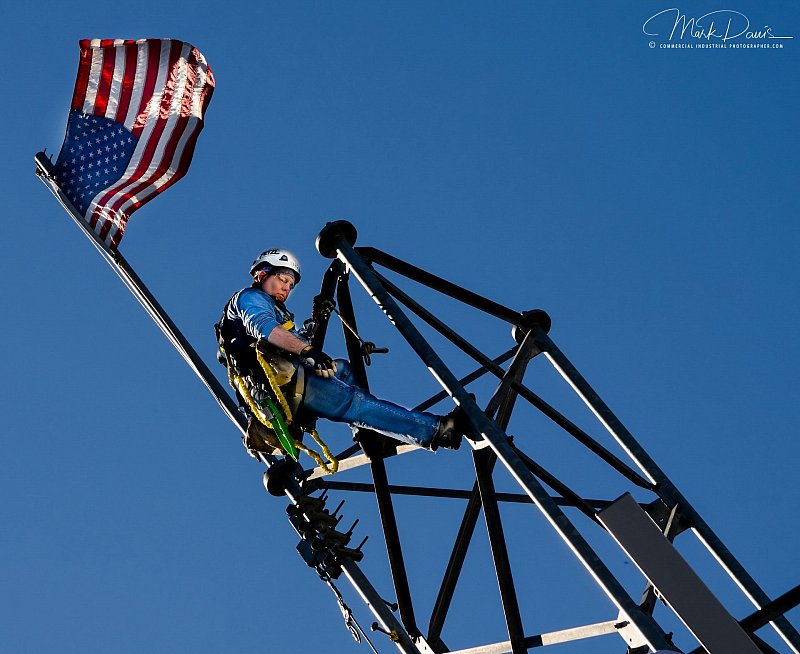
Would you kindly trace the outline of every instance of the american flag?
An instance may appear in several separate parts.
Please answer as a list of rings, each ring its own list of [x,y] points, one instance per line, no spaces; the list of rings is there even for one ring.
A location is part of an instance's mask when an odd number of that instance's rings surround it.
[[[55,166],[54,175],[59,186],[99,237],[115,250],[118,246],[128,219],[135,210],[180,179],[188,170],[198,135],[203,127],[203,117],[214,90],[214,77],[203,55],[190,44],[172,39],[108,40],[80,40],[80,63],[64,142]]]

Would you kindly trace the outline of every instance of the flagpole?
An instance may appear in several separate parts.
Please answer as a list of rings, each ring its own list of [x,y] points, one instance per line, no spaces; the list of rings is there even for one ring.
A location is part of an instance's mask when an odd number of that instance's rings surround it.
[[[229,419],[245,434],[247,426],[246,419],[228,393],[158,302],[130,265],[119,252],[110,248],[92,229],[60,188],[53,176],[53,165],[44,152],[38,152],[34,158],[37,167],[36,174],[45,184],[110,266],[140,303],[168,339],[214,397]]]

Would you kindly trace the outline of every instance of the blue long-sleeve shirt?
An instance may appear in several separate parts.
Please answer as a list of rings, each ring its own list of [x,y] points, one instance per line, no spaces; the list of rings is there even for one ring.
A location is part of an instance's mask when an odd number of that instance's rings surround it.
[[[260,368],[252,345],[260,339],[267,341],[270,334],[276,327],[282,327],[299,338],[301,338],[294,326],[293,315],[282,302],[278,301],[257,287],[249,287],[236,292],[226,306],[220,326],[226,354],[233,359],[234,363],[241,374],[254,374],[258,377]],[[288,382],[292,377],[299,364],[298,356],[274,347],[270,355],[268,350],[267,357],[282,384]]]
[[[299,337],[293,323],[294,316],[285,306],[260,289],[249,287],[238,291],[231,299],[226,308],[226,316],[228,320],[241,323],[248,335],[254,339],[267,339],[274,328],[280,326],[289,327],[289,331]]]

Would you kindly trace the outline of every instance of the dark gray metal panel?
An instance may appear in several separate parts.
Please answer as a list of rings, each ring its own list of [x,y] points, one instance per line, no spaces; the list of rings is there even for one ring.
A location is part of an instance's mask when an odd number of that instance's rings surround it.
[[[626,493],[613,504],[599,513],[598,518],[647,578],[658,590],[660,594],[710,654],[761,654],[760,650],[693,570],[630,494]]]

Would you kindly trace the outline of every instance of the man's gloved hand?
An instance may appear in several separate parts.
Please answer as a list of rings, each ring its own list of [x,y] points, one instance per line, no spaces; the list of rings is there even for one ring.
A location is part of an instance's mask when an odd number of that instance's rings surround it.
[[[336,371],[336,364],[334,360],[322,351],[312,346],[308,346],[301,351],[299,356],[302,362],[313,369],[316,375],[325,378],[329,378],[333,377]]]

